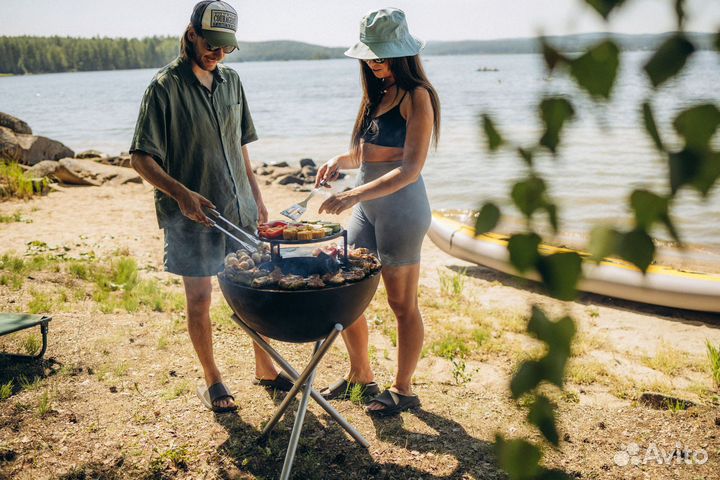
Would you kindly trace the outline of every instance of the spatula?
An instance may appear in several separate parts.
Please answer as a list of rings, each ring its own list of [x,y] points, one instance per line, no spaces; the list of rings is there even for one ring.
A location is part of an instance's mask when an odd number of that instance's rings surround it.
[[[307,209],[308,202],[321,188],[327,186],[327,183],[324,179],[319,185],[319,186],[312,190],[308,196],[304,200],[289,207],[281,212],[281,215],[291,219],[291,220],[296,221],[304,214]]]

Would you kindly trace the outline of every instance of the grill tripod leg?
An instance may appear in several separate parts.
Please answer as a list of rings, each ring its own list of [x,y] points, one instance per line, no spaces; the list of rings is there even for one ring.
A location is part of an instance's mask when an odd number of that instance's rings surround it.
[[[289,478],[304,421],[305,414],[307,410],[312,386],[316,372],[316,368],[313,368],[307,380],[296,415],[287,450],[281,475],[279,480],[288,480]],[[315,345],[315,353],[319,350],[322,342],[318,341]]]
[[[274,361],[278,363],[287,374],[295,381],[299,376],[298,372],[271,346],[256,332],[242,321],[237,315],[232,315],[232,319],[265,351],[269,354]],[[310,389],[312,398],[354,439],[365,448],[369,448],[369,442],[334,408],[314,389]]]
[[[318,347],[314,353],[311,360],[297,379],[289,392],[288,392],[273,416],[262,431],[261,436],[267,436],[272,430],[290,405],[294,398],[310,376],[314,373],[317,366],[329,349],[333,342],[337,337],[342,329],[341,325],[336,325],[332,331]],[[310,388],[305,389],[310,391]]]

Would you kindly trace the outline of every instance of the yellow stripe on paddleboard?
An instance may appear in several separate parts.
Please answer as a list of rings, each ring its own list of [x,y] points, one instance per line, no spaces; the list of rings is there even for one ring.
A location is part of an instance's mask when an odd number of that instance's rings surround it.
[[[497,245],[506,246],[509,239],[509,235],[500,234],[492,232],[483,234],[476,236],[474,228],[463,223],[445,216],[443,214],[434,212],[433,217],[437,220],[446,224],[454,230],[454,234],[460,234],[480,241],[492,243]],[[679,270],[671,267],[660,265],[651,265],[648,269],[648,273],[666,275],[710,281],[720,282],[720,275],[716,275],[704,273]],[[539,246],[541,253],[547,254],[573,252],[577,253],[584,258],[589,258],[591,255],[587,252],[574,250],[563,247],[558,247],[545,244]],[[640,271],[636,266],[626,261],[619,259],[609,258],[600,262],[600,265],[616,267],[628,270]]]

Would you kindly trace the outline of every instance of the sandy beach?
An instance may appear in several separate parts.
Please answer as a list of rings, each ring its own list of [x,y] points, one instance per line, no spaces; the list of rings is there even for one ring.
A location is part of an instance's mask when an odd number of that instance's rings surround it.
[[[561,449],[546,448],[546,463],[582,478],[720,478],[720,401],[706,355],[706,341],[720,346],[720,316],[651,306],[585,294],[573,302],[558,302],[543,294],[536,285],[447,256],[426,238],[423,249],[420,301],[426,324],[426,347],[415,377],[415,388],[423,402],[423,409],[386,420],[370,419],[359,406],[348,402],[334,403],[372,444],[368,451],[357,446],[312,402],[294,471],[298,478],[504,478],[491,451],[495,433],[540,439],[524,422],[525,411],[509,399],[508,382],[517,361],[538,354],[538,343],[525,335],[523,327],[534,303],[555,317],[571,313],[579,327],[565,391],[547,389],[560,410]],[[18,286],[0,282],[0,311],[25,311],[42,291],[54,307],[46,365],[26,373],[26,383],[0,404],[0,478],[271,478],[280,471],[292,417],[285,420],[266,448],[253,442],[278,400],[252,384],[253,368],[250,340],[228,319],[230,313],[216,284],[213,303],[215,346],[221,368],[240,405],[238,416],[215,416],[203,409],[194,392],[202,377],[185,330],[182,305],[162,310],[100,311],[90,283],[72,277],[61,263],[58,268],[33,272]],[[155,221],[151,187],[146,184],[96,187],[55,187],[46,197],[0,203],[0,215],[16,215],[21,221],[0,224],[0,254],[3,259],[62,253],[65,260],[93,258],[106,263],[121,256],[135,259],[140,277],[156,280],[174,300],[183,292],[177,278],[162,272],[162,234]],[[381,286],[368,312],[371,335],[371,358],[380,385],[391,384],[396,355],[394,321]],[[709,460],[701,465],[618,465],[613,457],[632,443],[673,448],[676,442],[709,452]],[[339,341],[318,372],[317,385],[324,386],[344,374],[347,354]],[[271,218],[306,194],[271,185],[262,187]],[[691,409],[655,409],[638,402],[641,393],[662,392],[693,403]],[[298,366],[305,364],[310,345],[280,345],[279,350]],[[2,350],[22,348],[25,333],[0,339]],[[14,366],[1,366],[2,380],[19,378]],[[460,291],[448,292],[447,281],[461,280]],[[305,217],[318,219],[316,199]]]

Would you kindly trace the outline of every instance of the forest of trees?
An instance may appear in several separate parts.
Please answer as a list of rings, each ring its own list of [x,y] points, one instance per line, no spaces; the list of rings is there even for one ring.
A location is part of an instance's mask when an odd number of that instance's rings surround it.
[[[27,36],[11,37],[0,36],[0,74],[54,73],[58,72],[133,69],[140,68],[158,68],[168,63],[177,56],[179,49],[179,37],[151,37],[142,39],[104,38],[37,37]],[[226,62],[280,60],[308,60],[342,58],[345,48],[320,46],[294,41],[267,41],[263,42],[240,42],[238,50],[227,57]],[[520,38],[516,39],[430,42],[423,53],[429,55],[506,54],[519,53],[540,53],[540,48],[536,38]],[[648,50],[656,48],[671,34],[649,35],[610,35],[621,50]],[[547,42],[558,50],[566,52],[577,52],[585,50],[605,34],[582,34],[564,36],[548,37]],[[712,49],[713,38],[711,34],[687,33],[699,49]]]
[[[13,74],[38,73],[50,73],[70,71],[114,70],[125,69],[150,68],[164,65],[177,55],[179,47],[178,39],[171,37],[153,37],[142,39],[122,39],[100,38],[83,39],[64,37],[0,37],[0,73]]]

